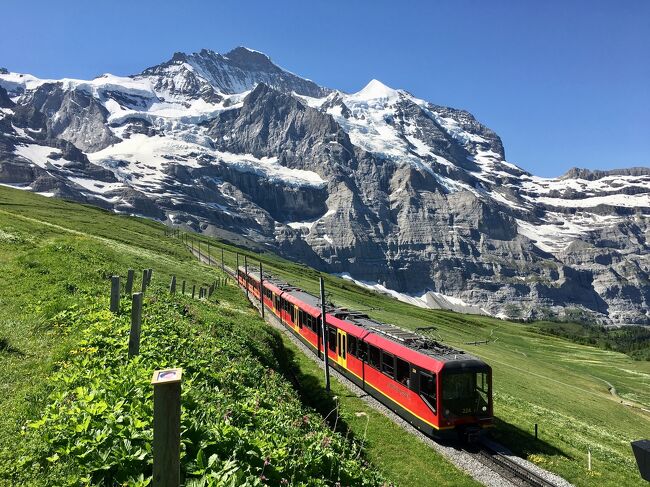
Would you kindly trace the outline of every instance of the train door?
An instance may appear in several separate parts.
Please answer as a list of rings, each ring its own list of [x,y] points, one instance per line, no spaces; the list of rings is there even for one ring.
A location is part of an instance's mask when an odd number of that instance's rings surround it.
[[[296,332],[300,333],[300,328],[301,328],[299,320],[299,307],[294,305],[291,306],[292,314],[292,319]]]
[[[343,367],[347,369],[347,333],[337,328],[337,363]]]

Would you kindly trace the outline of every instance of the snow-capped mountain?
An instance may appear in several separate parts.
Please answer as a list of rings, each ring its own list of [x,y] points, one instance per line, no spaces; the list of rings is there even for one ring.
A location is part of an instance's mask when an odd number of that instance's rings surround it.
[[[518,318],[576,318],[616,324],[650,323],[650,255],[648,246],[650,207],[650,168],[609,171],[572,170],[558,179],[537,178],[506,160],[501,139],[467,112],[433,104],[373,80],[356,94],[322,87],[277,66],[263,53],[240,47],[224,55],[205,50],[192,54],[177,53],[168,61],[126,78],[107,74],[91,80],[48,80],[0,70],[0,183],[99,205],[119,212],[139,214],[216,235],[243,235],[272,249],[325,270],[341,274],[423,306],[444,307]]]

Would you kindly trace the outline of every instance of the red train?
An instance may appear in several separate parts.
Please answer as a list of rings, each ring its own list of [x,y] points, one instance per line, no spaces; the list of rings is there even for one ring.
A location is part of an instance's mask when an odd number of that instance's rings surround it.
[[[365,314],[345,309],[326,306],[327,350],[330,365],[427,435],[435,437],[459,437],[467,442],[476,440],[482,429],[491,426],[493,421],[492,378],[491,368],[480,359],[404,329],[372,320]],[[319,298],[265,274],[262,293],[265,307],[277,316],[282,323],[321,357],[322,343],[320,321],[321,311]],[[260,300],[260,274],[258,269],[248,268],[248,276],[241,266],[238,270],[238,283]]]

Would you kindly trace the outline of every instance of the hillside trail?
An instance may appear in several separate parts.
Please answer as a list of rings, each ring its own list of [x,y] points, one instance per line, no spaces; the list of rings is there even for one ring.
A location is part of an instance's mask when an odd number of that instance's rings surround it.
[[[101,242],[114,248],[124,250],[136,254],[145,255],[149,253],[145,248],[126,244],[117,240],[106,237],[95,235],[59,225],[35,218],[11,212],[6,210],[0,209],[0,213],[8,215],[12,217],[17,218],[34,223],[47,226],[70,234],[95,240]],[[168,263],[173,263],[174,259],[161,255],[157,254],[157,259],[166,261]]]

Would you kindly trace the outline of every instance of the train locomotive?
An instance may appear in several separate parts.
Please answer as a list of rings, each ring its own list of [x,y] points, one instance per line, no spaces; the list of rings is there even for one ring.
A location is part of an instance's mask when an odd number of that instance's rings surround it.
[[[326,305],[326,351],[331,366],[425,434],[435,438],[460,439],[467,442],[476,442],[482,430],[493,425],[492,369],[483,361],[462,351],[451,348],[429,338],[395,326],[370,319],[365,313]],[[321,307],[319,298],[264,273],[261,288],[259,269],[239,267],[237,271],[238,283],[251,293],[295,335],[321,358],[323,353],[323,342],[320,323]]]

